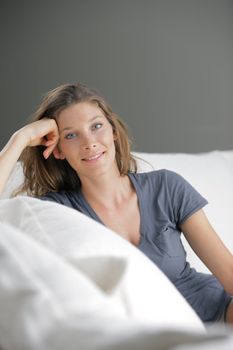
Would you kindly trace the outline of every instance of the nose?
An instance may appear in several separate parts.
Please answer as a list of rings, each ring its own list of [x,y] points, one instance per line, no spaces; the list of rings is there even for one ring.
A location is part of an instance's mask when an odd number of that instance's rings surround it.
[[[85,146],[84,147],[85,150],[90,150],[95,148],[96,146],[96,144],[95,143],[91,143]]]
[[[95,149],[97,146],[97,142],[96,142],[95,138],[90,135],[88,135],[84,137],[83,140],[83,148],[84,150],[88,150]]]

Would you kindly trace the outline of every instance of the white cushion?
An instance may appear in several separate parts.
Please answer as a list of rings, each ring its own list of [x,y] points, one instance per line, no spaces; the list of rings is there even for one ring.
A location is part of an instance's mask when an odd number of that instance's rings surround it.
[[[160,169],[165,168],[176,172],[183,176],[188,181],[207,199],[209,203],[204,210],[210,222],[227,247],[233,252],[233,235],[231,234],[232,228],[233,198],[233,151],[214,151],[210,152],[197,154],[180,154],[176,153],[172,154],[140,153],[135,153],[135,155],[147,161],[147,163],[139,159],[139,168],[140,172]],[[183,243],[187,252],[187,258],[194,267],[203,272],[209,272],[207,268],[195,254],[183,237],[182,238]]]
[[[73,266],[91,282],[87,286],[87,294],[85,299],[85,285],[81,286],[82,290],[82,298],[77,297],[76,292],[71,292],[72,287],[72,278],[63,278],[64,271],[60,275],[61,281],[56,282],[52,292],[57,300],[57,293],[62,304],[67,302],[67,297],[69,300],[68,305],[77,305],[77,309],[81,308],[84,312],[103,304],[101,297],[101,293],[111,301],[112,310],[116,313],[115,304],[119,315],[148,324],[171,328],[194,329],[203,330],[202,323],[191,308],[167,278],[147,257],[131,244],[109,229],[74,210],[59,204],[23,196],[0,201],[0,221],[10,224],[34,240],[37,245],[44,245],[68,263],[73,272]],[[28,269],[39,269],[38,276],[42,271],[46,278],[46,282],[51,280],[53,285],[53,274],[56,268],[49,260],[42,261],[45,257],[41,256],[42,268],[38,267],[38,261],[34,265],[33,258],[39,260],[39,254],[28,253],[29,246],[22,249],[20,244],[15,243],[14,248],[17,252],[18,256],[26,259],[24,265],[28,265]],[[90,284],[95,285],[97,293],[96,300]],[[60,288],[62,288],[63,299],[60,298]],[[30,254],[30,260],[27,264],[28,258]],[[55,273],[57,279],[59,273]]]
[[[3,192],[0,196],[1,200],[2,199],[10,198],[12,195],[15,189],[17,189],[23,182],[24,178],[23,169],[21,164],[22,163],[18,161],[12,171],[5,187]]]
[[[7,224],[0,223],[0,339],[1,349],[8,350],[62,350],[66,349],[73,350],[79,349],[86,350],[121,350],[181,349],[206,349],[206,346],[211,349],[231,349],[233,345],[233,334],[229,332],[227,338],[221,330],[214,329],[214,333],[209,334],[195,327],[191,330],[186,327],[182,330],[160,326],[150,325],[138,322],[134,319],[126,317],[124,312],[117,304],[110,295],[100,292],[95,284],[77,269],[72,267],[69,263],[26,235],[18,229]]]
[[[0,223],[0,342],[2,349],[25,349],[25,344],[27,344],[26,348],[31,349],[36,345],[40,349],[45,349],[43,342],[47,333],[58,324],[62,322],[68,322],[74,318],[90,316],[94,318],[113,317],[117,319],[125,319],[125,310],[122,305],[114,296],[106,297],[100,288],[83,273],[58,256],[15,228],[7,224]],[[114,265],[114,261],[110,260],[110,264]],[[115,261],[116,265],[121,265],[119,262]],[[121,267],[121,274],[125,269]]]

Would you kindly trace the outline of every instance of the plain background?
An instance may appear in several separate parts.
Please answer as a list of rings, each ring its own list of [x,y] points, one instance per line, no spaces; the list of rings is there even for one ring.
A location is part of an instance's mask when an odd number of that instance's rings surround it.
[[[218,149],[233,149],[233,1],[227,0],[70,0],[64,1],[2,0],[0,6],[0,65],[1,113],[0,144],[1,149],[12,133],[26,122],[40,101],[44,93],[60,84],[80,82],[98,90],[112,106],[113,110],[124,119],[134,140],[133,149],[138,151],[153,152],[200,152]]]

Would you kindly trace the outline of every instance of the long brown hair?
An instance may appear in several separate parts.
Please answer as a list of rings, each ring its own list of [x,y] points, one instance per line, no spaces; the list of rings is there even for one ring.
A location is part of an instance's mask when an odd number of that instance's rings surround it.
[[[32,116],[31,122],[39,120],[43,118],[51,118],[55,119],[58,114],[63,110],[73,104],[86,101],[95,103],[101,108],[111,125],[116,136],[115,144],[116,152],[116,160],[119,171],[122,176],[130,172],[137,172],[137,166],[136,161],[131,154],[130,147],[131,144],[125,124],[121,120],[112,110],[110,106],[103,97],[98,94],[95,90],[90,89],[84,85],[79,84],[64,84],[48,92],[44,97],[40,105]],[[38,146],[34,147],[27,147],[23,152],[20,159],[22,161],[25,179],[23,184],[17,192],[18,193],[25,192],[29,195],[37,196],[41,196],[51,191],[56,192],[63,190],[76,190],[80,185],[80,181],[77,173],[69,164],[66,160],[62,160],[56,159],[52,154],[46,161],[43,156],[44,146]]]

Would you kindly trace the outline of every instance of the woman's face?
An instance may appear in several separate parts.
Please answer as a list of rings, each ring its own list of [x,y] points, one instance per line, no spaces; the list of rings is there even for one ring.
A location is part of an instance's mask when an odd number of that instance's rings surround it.
[[[55,156],[57,158],[66,159],[71,166],[78,174],[81,180],[83,176],[92,177],[101,174],[111,169],[118,170],[115,155],[115,143],[114,145],[115,136],[111,125],[105,116],[101,108],[94,102],[82,102],[70,106],[61,112],[56,119],[57,121],[60,137],[57,150]]]

